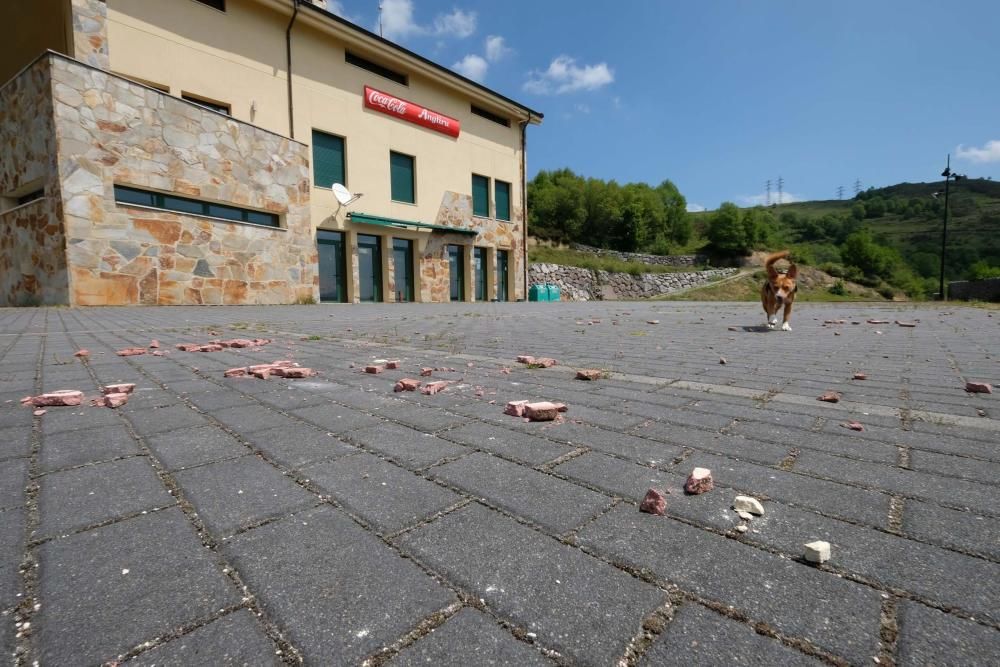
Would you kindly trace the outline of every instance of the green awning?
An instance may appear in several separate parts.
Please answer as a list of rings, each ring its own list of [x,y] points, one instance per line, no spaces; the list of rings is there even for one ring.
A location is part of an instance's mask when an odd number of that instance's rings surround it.
[[[376,216],[358,212],[350,212],[347,217],[353,222],[359,223],[400,228],[411,228],[435,230],[446,232],[471,235],[476,236],[478,231],[462,228],[395,219],[381,216]]]

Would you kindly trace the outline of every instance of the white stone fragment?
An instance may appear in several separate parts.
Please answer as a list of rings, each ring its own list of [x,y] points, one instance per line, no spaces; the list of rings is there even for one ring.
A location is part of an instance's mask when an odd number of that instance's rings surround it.
[[[815,541],[804,545],[804,557],[808,562],[819,563],[823,563],[829,560],[830,556],[830,544],[825,541]]]
[[[741,510],[737,510],[736,512],[738,516],[742,519],[749,521],[753,520],[753,515],[747,511]]]
[[[748,512],[755,515],[764,515],[764,510],[760,502],[755,498],[747,496],[737,496],[734,501],[733,507],[737,512],[741,511]]]
[[[745,524],[741,524],[735,527],[736,531],[740,533],[744,533],[747,532],[748,528]]]

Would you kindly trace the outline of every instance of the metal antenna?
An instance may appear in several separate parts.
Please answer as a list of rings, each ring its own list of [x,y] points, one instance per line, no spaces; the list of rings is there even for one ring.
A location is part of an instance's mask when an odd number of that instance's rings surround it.
[[[842,186],[838,186],[837,190],[837,194],[838,200],[842,200],[843,198],[844,190],[844,186],[840,185]]]
[[[861,183],[860,179],[856,179],[854,186],[854,189],[855,195],[859,194],[861,191]]]
[[[379,36],[383,38],[383,28],[382,19],[383,5],[381,0],[379,0],[378,7],[379,32]]]
[[[783,202],[783,186],[784,182],[783,178],[779,175],[778,182],[778,205],[780,206]]]
[[[766,182],[766,206],[769,207],[771,206],[771,181],[769,178]]]

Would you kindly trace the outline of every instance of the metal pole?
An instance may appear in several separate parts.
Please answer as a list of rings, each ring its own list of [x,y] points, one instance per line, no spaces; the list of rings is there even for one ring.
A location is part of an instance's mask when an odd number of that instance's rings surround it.
[[[945,172],[946,181],[944,211],[943,222],[941,246],[940,267],[939,294],[940,300],[946,301],[944,282],[945,278],[945,259],[948,217],[949,211],[949,186],[951,177],[950,168],[950,153],[947,160],[947,166]]]

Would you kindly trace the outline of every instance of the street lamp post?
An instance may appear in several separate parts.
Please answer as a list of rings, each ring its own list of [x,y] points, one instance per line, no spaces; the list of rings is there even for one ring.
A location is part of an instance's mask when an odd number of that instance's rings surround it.
[[[956,182],[966,177],[950,171],[950,154],[948,154],[946,168],[941,174],[945,179],[945,196],[941,246],[940,261],[939,296],[940,301],[946,300],[944,284],[945,276],[945,259],[947,235],[947,228],[949,212],[949,187],[951,179],[954,178]],[[934,193],[936,197],[940,193]]]

